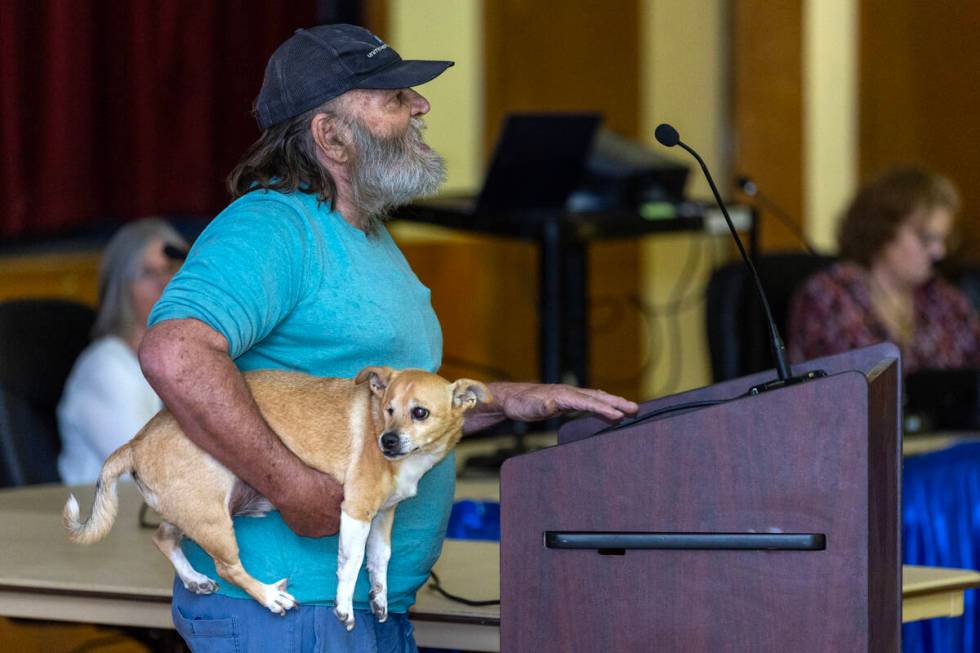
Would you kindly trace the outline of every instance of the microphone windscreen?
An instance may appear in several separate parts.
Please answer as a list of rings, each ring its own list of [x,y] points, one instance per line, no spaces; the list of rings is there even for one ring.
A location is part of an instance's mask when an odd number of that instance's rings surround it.
[[[666,123],[662,123],[655,129],[655,139],[661,144],[667,147],[672,147],[676,145],[680,142],[679,134],[674,127]]]

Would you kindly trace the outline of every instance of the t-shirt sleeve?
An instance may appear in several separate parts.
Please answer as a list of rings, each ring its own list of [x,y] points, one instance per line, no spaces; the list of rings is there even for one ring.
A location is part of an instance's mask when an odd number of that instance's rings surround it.
[[[309,233],[304,214],[285,199],[271,197],[233,204],[215,219],[196,241],[179,273],[173,278],[150,314],[149,326],[166,320],[194,318],[212,327],[227,339],[230,354],[234,359],[263,339],[300,301],[307,276]]]

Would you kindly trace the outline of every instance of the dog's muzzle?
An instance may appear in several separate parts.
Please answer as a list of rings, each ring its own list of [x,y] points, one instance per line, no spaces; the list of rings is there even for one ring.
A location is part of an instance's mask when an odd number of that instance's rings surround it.
[[[401,436],[396,432],[390,431],[382,434],[379,441],[383,454],[388,457],[397,457],[401,452]]]

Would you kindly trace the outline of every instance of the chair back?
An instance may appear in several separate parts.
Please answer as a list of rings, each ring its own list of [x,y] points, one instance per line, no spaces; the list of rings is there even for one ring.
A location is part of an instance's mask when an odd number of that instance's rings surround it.
[[[774,368],[768,331],[763,309],[749,272],[740,260],[718,268],[709,281],[706,298],[706,326],[714,383]],[[810,275],[836,261],[834,257],[793,252],[768,254],[755,257],[754,263],[768,298],[773,316],[784,340],[790,303],[794,292]]]
[[[59,481],[57,462],[60,446],[56,415],[56,408],[66,380],[77,357],[88,344],[95,315],[93,308],[73,301],[49,299],[25,299],[0,302],[0,487],[7,487]]]

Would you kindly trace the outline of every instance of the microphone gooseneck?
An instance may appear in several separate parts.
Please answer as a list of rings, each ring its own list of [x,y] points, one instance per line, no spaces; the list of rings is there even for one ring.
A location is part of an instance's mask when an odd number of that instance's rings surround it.
[[[803,233],[799,226],[795,223],[788,213],[764,193],[759,190],[758,186],[752,178],[743,175],[736,177],[735,184],[742,193],[767,210],[781,222],[800,242],[810,255],[817,256],[816,250]]]
[[[658,142],[666,147],[672,147],[678,145],[694,157],[700,166],[713,194],[715,200],[722,213],[740,254],[751,274],[763,307],[770,335],[770,342],[776,368],[780,381],[788,381],[793,376],[787,358],[784,344],[780,335],[765,292],[755,267],[750,258],[747,254],[711,175],[704,161],[696,151],[681,140],[678,132],[674,127],[666,123],[662,123],[655,129],[655,137]]]

